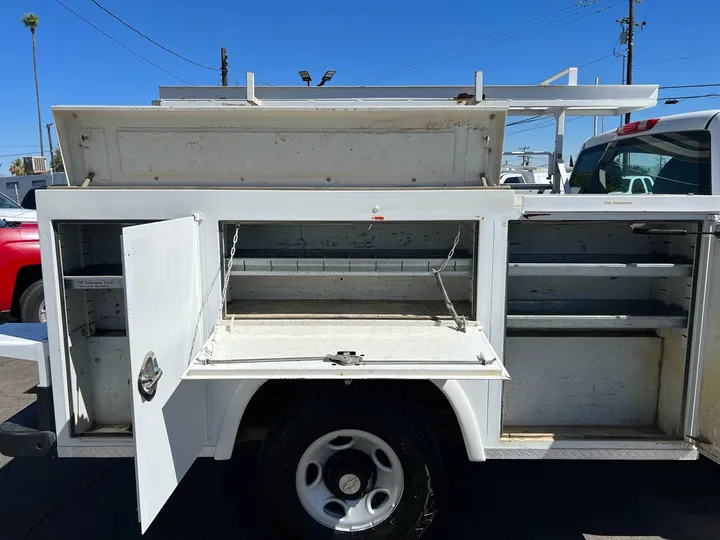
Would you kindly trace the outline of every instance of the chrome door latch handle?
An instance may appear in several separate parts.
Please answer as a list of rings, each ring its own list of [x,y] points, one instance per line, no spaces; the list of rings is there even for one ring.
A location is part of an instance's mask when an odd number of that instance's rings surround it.
[[[149,352],[145,357],[138,378],[138,390],[144,401],[151,401],[154,397],[156,393],[158,383],[164,371],[159,367],[155,353]]]

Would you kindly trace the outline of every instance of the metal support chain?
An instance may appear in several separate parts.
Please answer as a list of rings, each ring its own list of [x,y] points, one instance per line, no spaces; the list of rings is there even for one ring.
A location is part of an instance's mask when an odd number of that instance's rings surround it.
[[[451,248],[446,259],[438,269],[433,269],[432,272],[441,291],[445,305],[457,326],[460,331],[465,332],[467,327],[465,316],[460,316],[455,309],[442,280],[441,273],[447,266],[453,257],[461,236],[463,226],[461,222],[458,228],[458,231],[454,240]]]
[[[221,297],[221,303],[220,310],[222,316],[222,309],[226,306],[229,281],[234,260],[239,234],[239,224],[236,224],[236,226],[232,242],[229,259],[226,270]]]
[[[222,323],[223,310],[226,306],[229,281],[234,260],[239,233],[239,224],[237,224],[233,238],[230,255],[225,274],[221,294],[221,301],[215,326],[212,334],[203,347],[200,356],[205,364],[211,363],[210,360],[214,346],[217,332],[218,332]]]

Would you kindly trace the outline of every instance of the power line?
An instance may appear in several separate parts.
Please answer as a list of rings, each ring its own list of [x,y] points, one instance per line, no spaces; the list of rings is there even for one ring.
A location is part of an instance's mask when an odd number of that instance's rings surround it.
[[[0,155],[0,158],[9,157],[20,157],[20,155],[25,154],[37,152],[39,152],[39,149],[35,148],[36,149],[29,150],[26,152],[15,153],[9,154]]]
[[[582,17],[574,17],[575,4],[569,8],[565,8],[539,18],[502,30],[482,39],[467,43],[410,63],[378,72],[376,77],[371,76],[360,79],[364,84],[368,84],[390,78],[394,78],[415,71],[444,64],[456,60],[460,57],[483,50],[487,50],[518,41],[556,27],[596,14],[598,10]],[[534,24],[533,31],[527,31],[526,26]],[[555,13],[567,12],[554,18]],[[507,38],[508,33],[516,36],[513,38]],[[608,0],[601,0],[606,3],[600,5],[605,6]]]
[[[648,16],[658,4],[658,0],[655,0],[649,7],[644,16],[643,15],[643,20],[646,21]]]
[[[512,133],[506,133],[506,136],[513,135],[526,132],[545,128],[550,127],[555,125],[555,120],[551,120],[544,124],[511,132]],[[575,117],[568,120],[567,119],[567,123],[576,121],[584,119],[589,117],[584,117]]]
[[[35,148],[33,144],[29,144],[27,145],[0,145],[0,148]]]
[[[679,102],[679,101],[695,99],[702,99],[706,98],[711,99],[720,98],[720,93],[707,93],[709,94],[695,95],[684,96],[670,97],[664,97],[659,99],[670,101],[674,101]]]
[[[150,42],[167,52],[189,63],[202,68],[214,71],[219,71],[219,68],[208,66],[194,61],[164,46],[143,33],[125,21],[95,0],[91,0],[96,6],[104,11],[109,15],[131,30]]]
[[[506,124],[506,127],[508,127],[530,123],[541,120],[542,119],[546,117],[544,117],[539,115],[537,116],[536,116],[517,121]]]
[[[105,36],[131,53],[142,60],[163,72],[189,85],[194,86],[192,83],[159,66],[122,43],[100,28],[70,8],[59,0],[54,0],[61,6]]]
[[[709,84],[701,84],[683,85],[665,86],[661,86],[658,88],[662,90],[665,89],[674,89],[697,88],[720,87],[720,83],[713,83]]]
[[[601,61],[608,58],[613,57],[615,56],[615,52],[613,52],[609,54],[601,57],[582,65],[578,66],[578,68],[583,68]]]
[[[401,65],[381,70],[345,83],[349,85],[358,84],[370,84],[379,80],[385,80],[425,68],[450,62],[458,58],[480,50],[499,46],[531,36],[541,32],[591,16],[622,3],[612,0],[601,0],[593,6],[601,8],[578,18],[575,14],[577,7],[577,3],[517,25],[501,30],[483,38],[462,44]],[[508,34],[512,35],[514,30],[518,30],[514,38],[508,39]],[[531,31],[527,31],[528,25],[535,25]]]
[[[660,59],[657,60],[644,62],[635,64],[635,67],[643,66],[652,65],[671,62],[689,60],[687,59],[702,58],[712,56],[720,55],[720,51],[711,52],[697,55],[689,55],[677,57]]]

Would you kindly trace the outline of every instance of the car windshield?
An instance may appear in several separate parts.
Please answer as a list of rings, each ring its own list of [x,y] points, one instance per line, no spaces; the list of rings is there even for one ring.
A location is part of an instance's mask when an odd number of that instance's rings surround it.
[[[21,209],[21,206],[8,197],[1,193],[0,194],[0,209]]]
[[[570,187],[574,193],[589,194],[647,194],[688,194],[711,195],[710,154],[710,133],[706,130],[685,132],[676,132],[637,136],[590,147],[582,151],[576,163],[570,179]]]

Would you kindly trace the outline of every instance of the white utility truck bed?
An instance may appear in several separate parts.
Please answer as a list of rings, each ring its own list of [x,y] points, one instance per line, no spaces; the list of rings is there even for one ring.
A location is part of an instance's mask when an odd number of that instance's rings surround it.
[[[468,87],[309,88],[255,87],[251,73],[245,87],[161,88],[160,99],[148,107],[57,107],[53,109],[69,185],[37,193],[48,336],[14,349],[14,357],[46,351],[47,363],[38,362],[55,409],[49,426],[20,432],[8,423],[0,433],[0,451],[16,455],[44,454],[52,446],[59,457],[135,456],[140,524],[144,533],[198,456],[231,459],[236,442],[252,435],[263,440],[257,469],[278,524],[297,538],[319,538],[335,532],[346,538],[418,538],[434,516],[447,448],[461,446],[469,459],[697,459],[699,452],[720,459],[720,276],[716,232],[720,203],[720,166],[708,164],[720,148],[720,119],[710,112],[678,129],[672,120],[632,124],[585,147],[568,179],[562,156],[564,117],[620,114],[654,106],[658,86],[577,86],[577,70],[568,70],[570,85],[484,86],[480,72]],[[505,125],[508,115],[548,115],[558,119],[552,195],[499,186]],[[616,194],[630,173],[652,177],[659,195]]]

